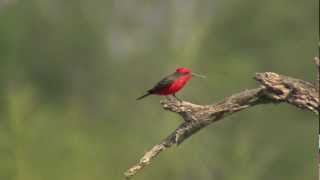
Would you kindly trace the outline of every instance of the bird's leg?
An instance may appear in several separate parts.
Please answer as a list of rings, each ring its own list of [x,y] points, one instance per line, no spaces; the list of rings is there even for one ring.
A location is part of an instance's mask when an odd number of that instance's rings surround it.
[[[173,95],[179,102],[182,102],[182,100],[176,96],[175,92]]]
[[[170,96],[165,96],[165,97],[168,101],[172,101],[176,99],[172,99],[174,98]]]

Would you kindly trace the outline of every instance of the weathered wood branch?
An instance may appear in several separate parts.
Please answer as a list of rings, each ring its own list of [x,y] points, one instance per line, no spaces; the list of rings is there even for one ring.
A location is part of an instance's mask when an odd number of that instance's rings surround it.
[[[185,120],[166,138],[161,143],[157,144],[144,154],[140,161],[125,172],[125,177],[130,178],[145,167],[151,163],[151,160],[164,150],[174,145],[178,145],[204,127],[225,117],[234,113],[251,107],[256,105],[270,103],[278,103],[285,102],[293,105],[299,108],[308,110],[318,115],[319,113],[319,89],[315,87],[315,85],[305,81],[270,72],[263,73],[257,73],[255,79],[262,85],[255,89],[246,90],[228,97],[217,103],[210,105],[199,105],[184,101],[181,102],[171,98],[167,100],[161,101],[163,108],[172,112],[177,113]]]
[[[318,74],[317,75],[316,87],[319,91],[320,77],[320,61],[319,57],[315,57],[314,59],[317,67],[317,70]]]
[[[317,156],[318,160],[318,179],[320,180],[320,123],[317,125],[319,126],[318,129],[318,158]],[[319,57],[315,57],[314,59],[317,66],[318,73],[317,76],[316,88],[319,90],[320,86],[319,88],[320,82],[320,61]]]

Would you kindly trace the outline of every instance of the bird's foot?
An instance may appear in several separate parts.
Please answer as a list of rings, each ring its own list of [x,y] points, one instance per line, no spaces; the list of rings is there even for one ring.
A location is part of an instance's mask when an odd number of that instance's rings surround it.
[[[165,99],[170,102],[171,101],[173,101],[171,97],[169,96],[165,96]]]
[[[174,94],[173,93],[173,97],[181,103],[184,102]]]
[[[165,96],[166,100],[170,102],[174,102],[177,101],[181,103],[182,101],[182,100],[174,96]]]

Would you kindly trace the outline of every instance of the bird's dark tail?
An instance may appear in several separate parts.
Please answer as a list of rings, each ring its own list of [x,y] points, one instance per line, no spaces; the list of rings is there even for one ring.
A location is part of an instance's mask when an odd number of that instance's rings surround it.
[[[149,92],[148,92],[142,96],[137,98],[136,100],[139,100],[144,98],[152,94]]]

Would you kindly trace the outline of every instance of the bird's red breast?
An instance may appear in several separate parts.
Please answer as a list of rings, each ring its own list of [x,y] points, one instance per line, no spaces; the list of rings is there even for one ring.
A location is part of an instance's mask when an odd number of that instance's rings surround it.
[[[187,75],[183,75],[174,80],[165,87],[162,87],[164,88],[157,90],[159,91],[154,92],[154,94],[163,95],[168,95],[173,94],[177,92],[182,88],[184,87],[184,86],[187,82],[192,76],[191,74],[185,74]]]

